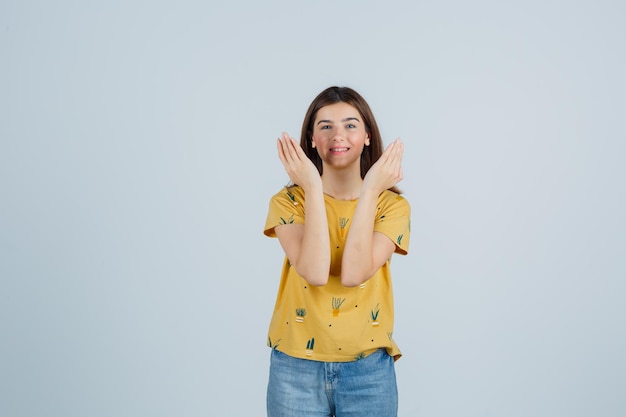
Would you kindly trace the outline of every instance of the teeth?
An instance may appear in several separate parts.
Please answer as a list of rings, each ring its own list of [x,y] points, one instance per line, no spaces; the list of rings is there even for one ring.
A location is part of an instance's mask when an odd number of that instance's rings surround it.
[[[331,151],[339,152],[343,152],[348,150],[348,148],[332,148]]]

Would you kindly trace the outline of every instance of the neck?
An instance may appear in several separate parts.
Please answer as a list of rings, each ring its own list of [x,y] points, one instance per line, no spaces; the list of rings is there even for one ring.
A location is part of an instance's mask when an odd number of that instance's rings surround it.
[[[338,200],[354,200],[359,198],[363,180],[360,176],[360,166],[358,172],[353,169],[338,170],[328,169],[325,168],[322,177],[323,192]]]

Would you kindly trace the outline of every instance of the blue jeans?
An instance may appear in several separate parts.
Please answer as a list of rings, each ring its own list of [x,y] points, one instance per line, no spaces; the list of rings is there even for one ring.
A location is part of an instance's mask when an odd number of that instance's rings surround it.
[[[267,394],[267,417],[396,417],[398,400],[394,360],[383,348],[364,358],[353,362],[322,362],[291,357],[273,349],[271,356],[269,380]]]

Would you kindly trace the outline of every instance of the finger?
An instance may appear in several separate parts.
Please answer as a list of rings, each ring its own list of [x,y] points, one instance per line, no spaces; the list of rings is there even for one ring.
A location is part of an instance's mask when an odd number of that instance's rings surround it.
[[[285,163],[290,163],[298,159],[295,151],[293,147],[293,141],[291,137],[287,133],[283,132],[283,134],[279,141],[284,159]]]
[[[399,140],[399,144],[398,151],[396,156],[397,162],[397,166],[399,178],[399,180],[402,180],[403,176],[402,167],[402,163],[404,150],[404,146],[403,142],[398,139]]]
[[[392,142],[392,143],[388,145],[387,149],[385,151],[385,161],[388,163],[393,163],[397,158],[398,152],[402,153],[401,152],[402,146],[401,142],[397,139]]]
[[[393,147],[390,146],[389,153],[389,159],[392,161],[401,161],[404,147],[404,145],[400,139],[398,137],[393,143]]]
[[[286,161],[292,161],[294,158],[295,154],[292,148],[292,141],[288,134],[284,131],[282,135],[279,139],[282,151]]]
[[[385,148],[379,159],[380,162],[383,163],[387,163],[387,162],[389,159],[390,153],[392,152],[395,142],[392,142]]]
[[[399,142],[397,146],[396,147],[395,151],[391,158],[392,158],[393,169],[397,171],[401,177],[401,171],[402,161],[404,146],[402,142]]]
[[[304,161],[308,158],[299,143],[295,138],[289,136],[289,141],[288,139],[289,146],[294,156],[294,160],[300,161],[300,162]]]
[[[288,163],[286,154],[285,153],[285,148],[281,138],[277,138],[277,145],[278,155],[281,162],[285,165]]]
[[[397,139],[396,142],[395,150],[394,155],[397,159],[401,160],[403,155],[404,147],[404,143],[399,139]]]
[[[283,140],[283,143],[285,150],[289,157],[291,161],[297,161],[300,159],[298,155],[297,149],[296,147],[297,145],[292,138],[287,135]]]
[[[301,147],[300,143],[293,139],[294,147],[299,158],[299,159],[303,161],[308,159],[308,157],[305,152],[303,148]]]

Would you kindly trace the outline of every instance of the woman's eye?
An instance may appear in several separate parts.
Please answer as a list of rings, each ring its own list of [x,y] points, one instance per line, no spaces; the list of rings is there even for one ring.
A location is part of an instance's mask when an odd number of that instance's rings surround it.
[[[350,128],[355,128],[357,127],[353,124],[349,124],[345,127]]]
[[[325,130],[330,129],[330,125],[323,125],[322,127],[321,125],[321,130]]]

